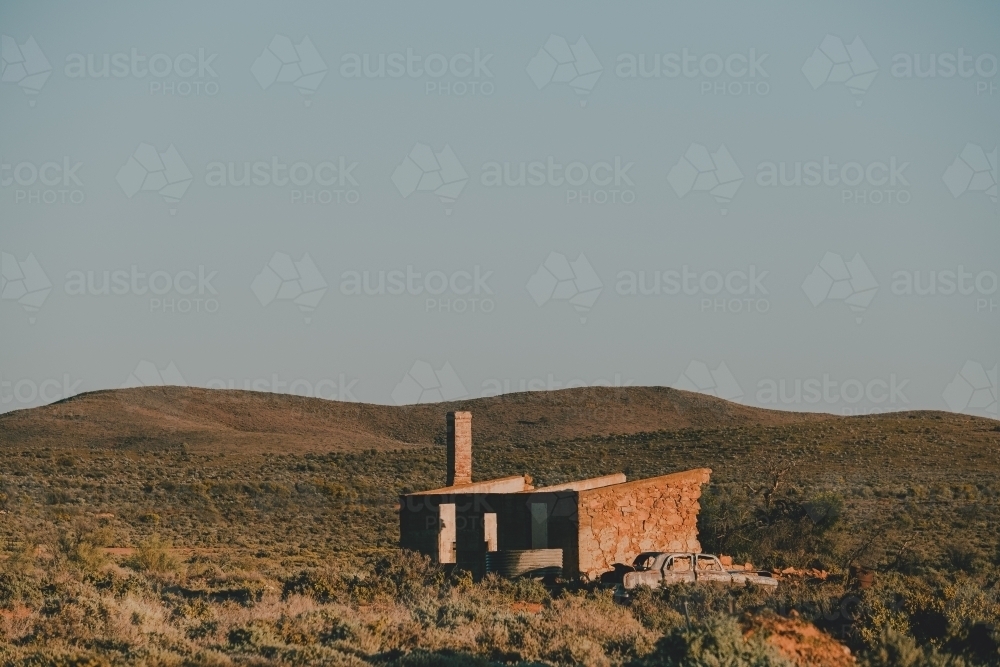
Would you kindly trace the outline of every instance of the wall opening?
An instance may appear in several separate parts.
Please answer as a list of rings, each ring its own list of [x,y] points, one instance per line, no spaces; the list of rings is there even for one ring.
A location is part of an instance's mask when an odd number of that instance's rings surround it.
[[[546,503],[531,503],[531,543],[532,549],[548,549],[548,507]]]
[[[498,551],[497,524],[497,517],[496,513],[484,513],[484,537],[487,552],[493,552]]]
[[[456,546],[456,505],[453,503],[443,503],[439,505],[439,525],[438,548],[438,557],[439,563],[456,563],[457,559]]]

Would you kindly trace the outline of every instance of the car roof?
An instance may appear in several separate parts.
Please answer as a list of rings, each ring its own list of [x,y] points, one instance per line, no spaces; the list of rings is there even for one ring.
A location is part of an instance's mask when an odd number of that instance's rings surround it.
[[[662,556],[701,556],[705,558],[719,558],[715,554],[697,553],[690,551],[644,551],[632,560],[636,560],[650,556],[654,558],[658,558]]]
[[[712,554],[689,552],[644,552],[639,554],[636,558],[647,556],[652,556],[656,557],[665,556],[698,556],[716,558],[718,557]]]

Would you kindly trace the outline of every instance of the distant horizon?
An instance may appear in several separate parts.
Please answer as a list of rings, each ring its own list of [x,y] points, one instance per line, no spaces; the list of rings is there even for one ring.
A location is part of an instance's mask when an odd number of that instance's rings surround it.
[[[0,416],[14,412],[47,407],[93,394],[133,390],[179,389],[185,390],[192,389],[213,392],[242,392],[280,397],[313,399],[336,403],[393,408],[406,408],[416,406],[425,406],[466,403],[476,401],[485,401],[520,394],[532,394],[582,390],[630,390],[665,389],[704,396],[750,409],[841,417],[863,417],[896,414],[910,412],[937,412],[954,414],[947,410],[919,408],[891,410],[853,414],[841,414],[814,409],[800,409],[747,404],[694,391],[661,385],[597,386],[577,386],[552,389],[533,389],[522,391],[513,391],[494,395],[462,398],[442,401],[399,404],[344,400],[288,393],[282,393],[239,388],[219,388],[182,385],[159,385],[155,386],[122,387],[88,390],[45,404],[21,408],[15,408],[0,412]],[[965,414],[960,416],[983,418],[998,421],[994,416]]]

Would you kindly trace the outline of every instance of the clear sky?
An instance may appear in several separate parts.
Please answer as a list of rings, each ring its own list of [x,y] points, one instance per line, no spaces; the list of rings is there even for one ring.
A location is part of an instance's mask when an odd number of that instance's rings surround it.
[[[929,408],[996,417],[1000,252],[996,149],[1000,132],[1000,5],[994,2],[434,3],[219,2],[97,3],[0,2],[4,70],[0,90],[0,235],[4,280],[0,312],[0,411],[32,406],[84,391],[147,383],[246,388],[391,404],[587,384],[659,385],[692,388],[753,405],[844,413]]]

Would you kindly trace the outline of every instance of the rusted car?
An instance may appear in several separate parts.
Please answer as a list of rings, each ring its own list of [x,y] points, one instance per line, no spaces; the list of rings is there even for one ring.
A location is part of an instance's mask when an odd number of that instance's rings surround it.
[[[631,591],[640,586],[647,586],[653,589],[675,584],[690,583],[715,582],[730,585],[742,585],[747,583],[763,586],[773,590],[779,582],[767,572],[750,571],[742,569],[726,569],[717,556],[699,553],[681,553],[647,552],[639,555],[634,560],[630,571],[624,573],[621,583],[616,586],[614,595],[616,600],[625,601],[631,597]]]

